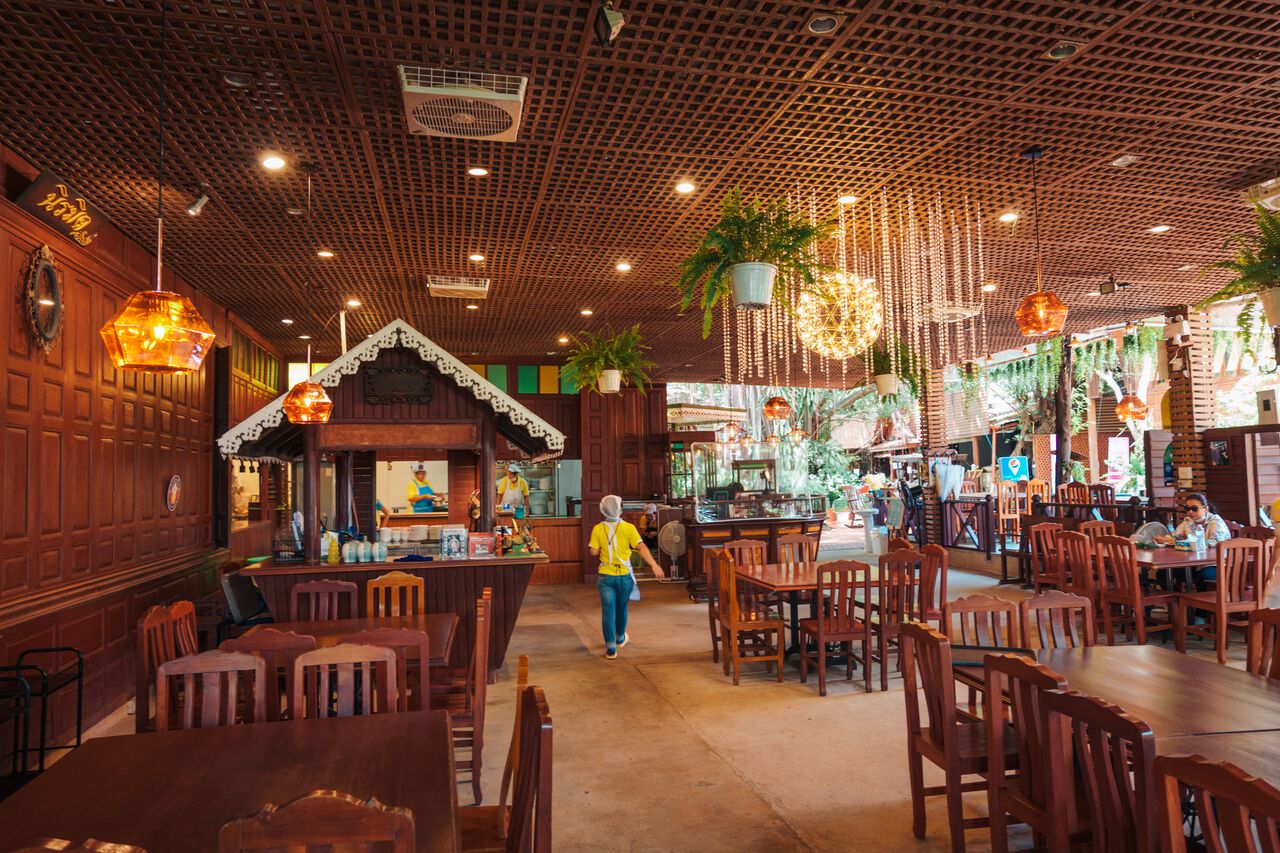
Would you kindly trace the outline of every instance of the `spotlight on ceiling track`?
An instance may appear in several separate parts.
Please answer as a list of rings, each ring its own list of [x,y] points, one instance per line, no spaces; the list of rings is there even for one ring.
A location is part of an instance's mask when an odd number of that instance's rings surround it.
[[[594,21],[594,31],[598,46],[603,47],[609,47],[614,43],[623,30],[625,23],[624,15],[612,8],[612,0],[603,0],[596,13]]]
[[[209,201],[209,197],[207,193],[205,184],[201,184],[201,193],[186,209],[186,213],[191,217],[199,217]]]

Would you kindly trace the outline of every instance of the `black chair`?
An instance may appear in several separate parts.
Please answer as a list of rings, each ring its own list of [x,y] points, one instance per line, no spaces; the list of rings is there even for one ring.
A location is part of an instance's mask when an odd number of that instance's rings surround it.
[[[10,773],[0,777],[0,800],[4,799],[36,775],[28,769],[30,721],[29,715],[31,699],[30,686],[25,678],[0,674],[0,727],[11,725],[12,729],[11,762]]]
[[[31,700],[40,699],[39,738],[35,748],[38,752],[38,770],[44,771],[46,752],[50,749],[67,749],[73,747],[50,747],[47,742],[48,712],[50,697],[63,689],[74,686],[76,690],[76,707],[75,748],[82,744],[84,658],[82,653],[74,647],[65,646],[28,649],[19,654],[14,665],[0,666],[0,677],[7,673],[26,682],[29,694],[28,707]],[[74,655],[73,660],[62,666],[56,666],[57,655]],[[49,656],[49,665],[28,662],[29,659],[38,659],[44,656]]]
[[[253,580],[245,576],[239,570],[221,574],[221,585],[234,627],[240,627],[273,622],[273,618],[269,611],[261,594]]]

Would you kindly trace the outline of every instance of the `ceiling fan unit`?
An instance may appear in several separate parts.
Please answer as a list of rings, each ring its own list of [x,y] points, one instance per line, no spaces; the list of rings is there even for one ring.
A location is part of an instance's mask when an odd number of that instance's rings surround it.
[[[429,294],[434,297],[473,300],[487,299],[491,280],[486,278],[428,275],[427,280]]]
[[[402,65],[398,69],[407,122],[410,132],[430,136],[497,141],[516,141],[521,120],[528,77]]]

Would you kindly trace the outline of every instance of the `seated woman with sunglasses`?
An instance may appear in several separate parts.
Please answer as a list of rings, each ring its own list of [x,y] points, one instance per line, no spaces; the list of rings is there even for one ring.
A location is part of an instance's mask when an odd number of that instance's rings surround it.
[[[1196,539],[1199,532],[1203,532],[1207,546],[1211,546],[1231,538],[1231,534],[1224,520],[1218,515],[1211,512],[1206,497],[1200,493],[1193,493],[1187,496],[1184,505],[1185,516],[1171,536],[1157,537],[1156,541],[1162,544],[1173,544],[1175,539]]]

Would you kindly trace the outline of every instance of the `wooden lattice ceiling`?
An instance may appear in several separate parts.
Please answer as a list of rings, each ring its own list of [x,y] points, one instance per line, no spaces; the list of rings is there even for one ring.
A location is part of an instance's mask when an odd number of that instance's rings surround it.
[[[689,233],[709,223],[726,189],[773,194],[811,188],[830,200],[843,193],[966,192],[990,214],[1029,207],[1028,171],[1016,152],[1031,142],[1045,146],[1042,201],[1047,281],[1071,306],[1073,331],[1151,313],[1209,293],[1217,279],[1199,274],[1226,234],[1249,226],[1240,189],[1280,172],[1280,19],[1274,2],[905,2],[874,0],[853,4],[834,35],[813,35],[805,24],[821,7],[791,2],[616,0],[627,26],[614,47],[595,45],[589,0],[438,0],[170,0],[166,257],[184,276],[241,314],[293,356],[301,352],[297,335],[312,325],[323,357],[337,347],[331,314],[352,294],[365,304],[350,316],[352,335],[362,335],[401,315],[464,359],[546,358],[560,333],[641,320],[666,378],[706,379],[721,372],[717,336],[703,342],[696,318],[676,316],[669,282]],[[0,38],[0,137],[77,185],[136,241],[153,245],[159,3],[153,1],[5,0]],[[524,122],[514,144],[432,139],[407,133],[395,75],[402,62],[529,76]],[[1026,218],[1014,228],[988,223],[990,273],[1003,287],[987,301],[993,348],[1021,345],[1010,314],[1031,280],[1031,231]],[[479,312],[425,295],[426,274],[492,277],[492,296]],[[255,162],[264,148],[318,164],[314,232],[285,209],[304,205],[305,182],[298,168],[267,174]],[[1135,286],[1111,297],[1084,295],[1111,272]],[[181,213],[206,182],[213,200],[198,220]],[[1066,62],[1043,58],[1063,38],[1082,45]],[[247,89],[225,85],[225,72],[249,73]],[[1108,165],[1122,153],[1141,157],[1127,169]],[[331,262],[314,257],[320,243],[338,252]],[[698,187],[687,197],[673,190],[686,177]],[[1176,227],[1160,237],[1144,230],[1162,222]],[[464,173],[477,163],[492,171],[482,179]]]

